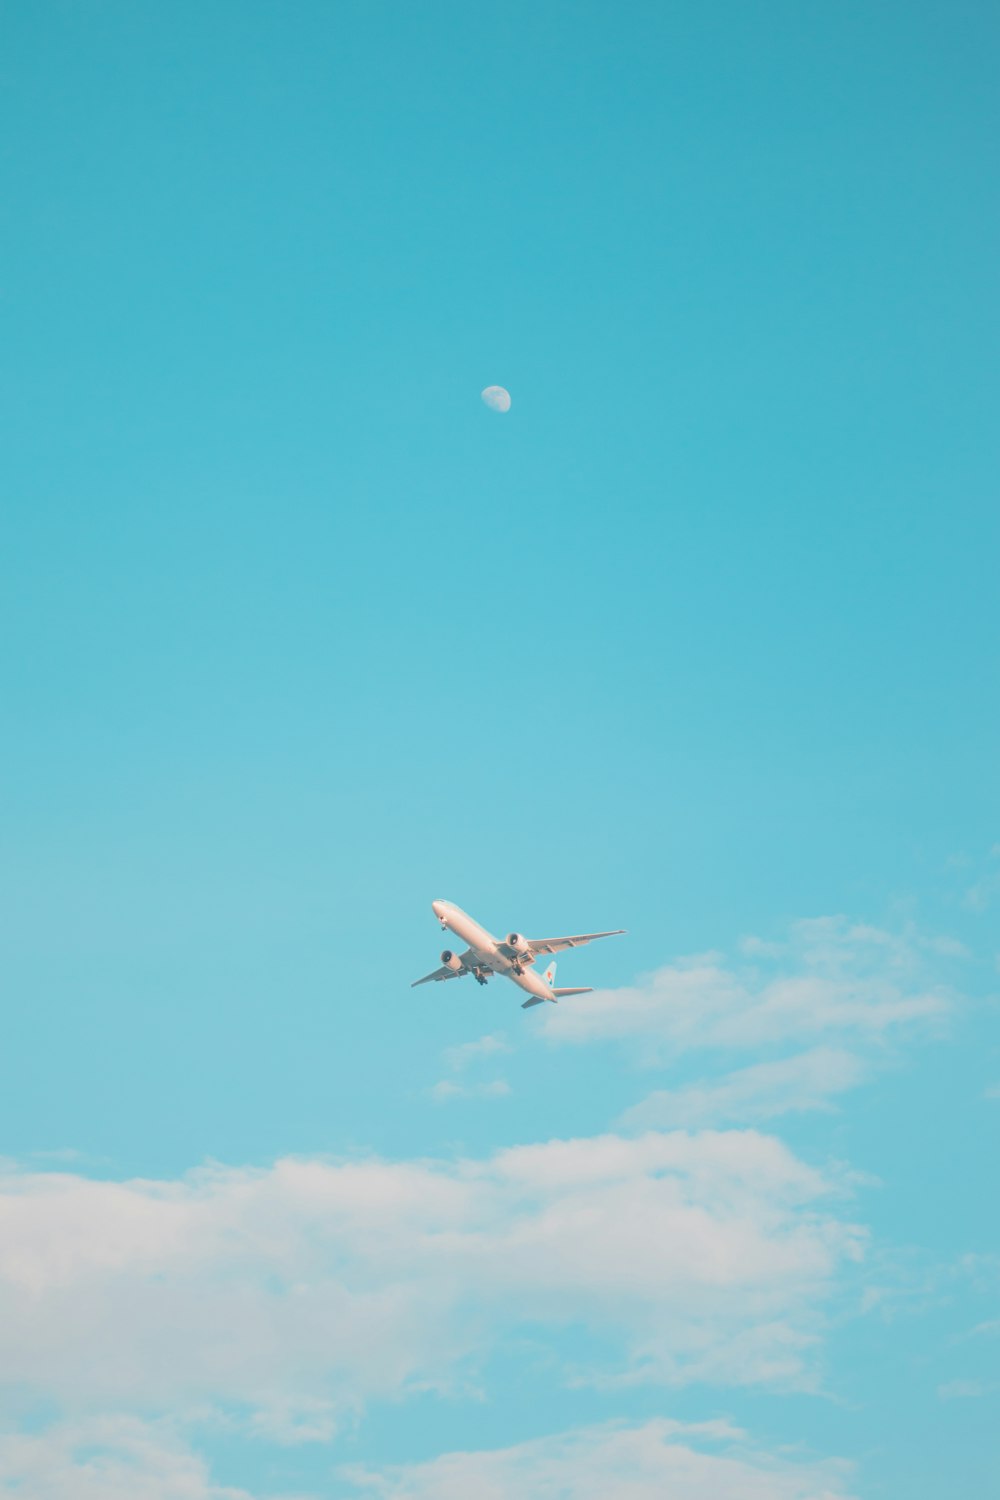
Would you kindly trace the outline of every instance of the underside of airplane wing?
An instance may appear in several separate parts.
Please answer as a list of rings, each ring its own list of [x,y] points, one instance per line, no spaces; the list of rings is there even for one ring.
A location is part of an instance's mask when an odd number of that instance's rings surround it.
[[[529,940],[527,946],[533,955],[554,954],[572,948],[584,945],[594,940],[610,936],[624,934],[624,928],[611,931],[591,933],[546,939]]]
[[[465,962],[471,955],[471,950],[466,950],[465,954],[459,955],[459,966],[443,965],[434,971],[412,983],[411,988],[431,982],[439,982],[460,977],[472,971]]]

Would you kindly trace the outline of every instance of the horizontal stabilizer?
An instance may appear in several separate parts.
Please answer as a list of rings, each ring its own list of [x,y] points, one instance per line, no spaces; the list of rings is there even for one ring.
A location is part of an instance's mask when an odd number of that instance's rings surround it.
[[[593,987],[580,987],[578,988],[557,988],[552,992],[558,997],[573,996],[593,992]]]
[[[534,996],[523,1002],[521,1008],[529,1008],[544,1003],[547,997],[536,997]],[[549,1003],[556,1003],[554,1000]],[[557,994],[562,992],[556,992]]]

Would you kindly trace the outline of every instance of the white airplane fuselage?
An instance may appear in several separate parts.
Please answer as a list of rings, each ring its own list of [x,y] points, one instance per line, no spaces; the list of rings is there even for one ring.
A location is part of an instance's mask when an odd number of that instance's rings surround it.
[[[514,958],[509,957],[498,940],[458,906],[448,901],[436,900],[432,902],[432,909],[442,928],[450,931],[467,944],[478,963],[509,979],[527,994],[542,1000],[554,1001],[556,997],[553,990],[532,967],[534,955],[526,953]]]

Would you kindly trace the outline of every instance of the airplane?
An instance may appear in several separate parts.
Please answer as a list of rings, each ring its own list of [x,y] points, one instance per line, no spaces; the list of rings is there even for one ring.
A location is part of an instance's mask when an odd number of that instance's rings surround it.
[[[441,967],[414,982],[411,987],[452,979],[471,973],[482,986],[494,974],[502,974],[530,996],[521,1006],[528,1008],[547,1001],[554,1003],[564,997],[592,992],[592,987],[554,988],[555,966],[553,961],[541,975],[532,968],[538,955],[550,955],[605,937],[624,934],[624,929],[548,939],[529,940],[517,932],[508,933],[502,941],[497,939],[454,903],[435,899],[432,909],[443,930],[449,930],[469,945],[462,954],[446,949],[441,953]]]

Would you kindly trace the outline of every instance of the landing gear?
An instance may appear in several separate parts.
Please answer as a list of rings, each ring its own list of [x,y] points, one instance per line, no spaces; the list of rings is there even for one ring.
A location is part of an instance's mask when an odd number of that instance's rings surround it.
[[[484,986],[487,984],[487,978],[481,969],[477,968],[473,972],[476,980],[479,985]]]

